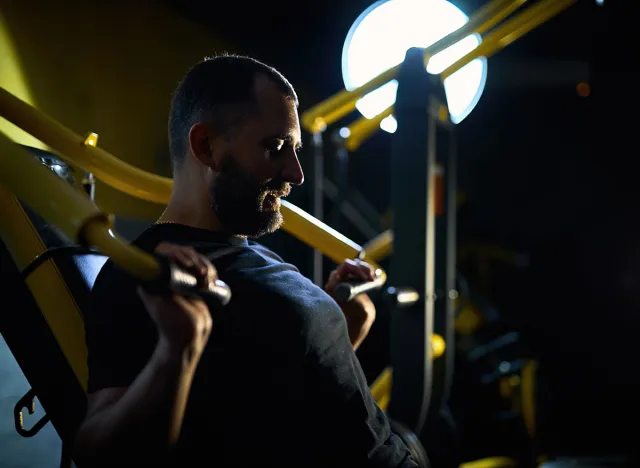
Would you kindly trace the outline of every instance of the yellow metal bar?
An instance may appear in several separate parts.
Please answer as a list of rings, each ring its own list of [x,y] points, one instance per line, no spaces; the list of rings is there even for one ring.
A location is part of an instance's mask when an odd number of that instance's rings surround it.
[[[371,119],[361,118],[348,127],[348,136],[345,140],[345,147],[350,151],[354,151],[368,138],[380,128],[380,123],[387,117],[391,115],[394,108],[390,107],[385,110]]]
[[[26,283],[61,349],[81,385],[86,390],[88,375],[86,360],[85,334],[82,315],[58,268],[52,260],[47,260],[27,277]],[[44,253],[47,248],[19,202],[6,188],[0,186],[0,236],[18,268],[22,270],[36,258]],[[0,159],[8,159],[9,155],[0,150]],[[2,177],[7,175],[2,171]]]
[[[343,90],[326,100],[313,107],[302,114],[301,121],[305,129],[313,133],[323,131],[327,126],[343,117],[355,109],[355,104],[359,98],[393,79],[399,70],[400,64],[379,75],[363,85],[351,91]],[[524,4],[528,0],[494,0],[476,11],[465,25],[441,39],[425,49],[425,63],[432,56],[452,45],[472,33],[484,33]]]
[[[381,409],[386,412],[390,398],[392,383],[392,368],[387,366],[372,384],[370,388],[373,398]]]
[[[0,132],[0,185],[4,186],[11,191],[47,220],[54,224],[74,241],[79,242],[79,234],[88,219],[103,215],[100,211],[88,198],[80,196],[80,191],[62,180],[26,150],[9,139],[4,133]]]
[[[171,179],[155,175],[126,164],[104,150],[84,143],[85,139],[66,128],[41,112],[0,88],[0,115],[27,131],[60,153],[61,158],[92,173],[100,180],[132,196],[145,200],[165,204],[169,201],[173,184]],[[284,219],[283,229],[294,236],[338,263],[342,262],[347,258],[353,258],[360,253],[361,247],[347,238],[294,205],[283,200],[282,211]],[[69,222],[62,215],[57,221],[64,223]],[[370,262],[374,268],[380,268],[374,262]],[[33,202],[40,203],[44,201],[37,199]],[[0,184],[5,179],[1,174]],[[386,280],[386,275],[383,270],[382,275]]]
[[[387,366],[383,371],[370,386],[370,388],[373,398],[381,409],[386,412],[387,410],[390,399],[392,384],[392,368]],[[434,359],[442,356],[446,348],[444,340],[440,335],[434,334],[432,337],[432,345],[434,353]]]
[[[393,249],[393,230],[386,230],[371,240],[362,247],[363,255],[377,262],[385,258],[391,254]]]
[[[490,57],[533,29],[547,21],[577,1],[578,0],[543,0],[506,22],[488,35],[479,46],[457,61],[441,73],[441,79],[444,80],[478,57]],[[382,118],[367,119],[362,117],[348,127],[349,135],[345,141],[346,147],[351,151],[355,150],[379,128],[379,123],[386,117],[393,114],[393,105],[381,112]]]
[[[441,76],[442,80],[447,78],[473,60],[482,56],[488,57],[493,55],[524,35],[547,21],[578,1],[576,0],[542,0],[505,23],[487,36],[479,46],[460,59],[442,72]]]
[[[388,367],[383,370],[375,381],[371,385],[371,394],[378,405],[383,411],[386,411],[391,397],[391,385],[393,381],[393,371],[391,367]],[[433,348],[433,358],[436,359],[443,355],[446,347],[443,337],[435,334],[431,336],[431,345]]]
[[[160,267],[158,263],[152,256],[141,250],[133,247],[124,240],[119,238],[111,229],[111,223],[106,221],[105,217],[91,219],[85,226],[82,233],[86,244],[97,248],[117,265],[126,270],[137,278],[147,280],[153,280],[160,274]]]
[[[7,136],[0,132],[0,185],[13,193],[49,222],[53,224],[76,243],[96,247],[110,257],[119,265],[137,277],[143,279],[154,279],[159,273],[159,266],[153,257],[119,239],[111,230],[113,223],[112,217],[100,211],[85,193],[71,186],[34,158],[28,151],[12,142]]]
[[[432,338],[432,346],[434,359],[441,357],[444,353],[446,349],[446,344],[442,336],[433,333]]]
[[[301,122],[304,128],[313,133],[324,131],[327,126],[352,112],[355,108],[356,102],[365,94],[376,89],[394,78],[398,71],[400,66],[398,65],[382,73],[367,83],[351,91],[343,90],[338,93],[324,102],[303,113],[301,117]]]
[[[537,362],[533,360],[528,360],[525,364],[521,372],[521,379],[520,386],[521,392],[522,416],[529,435],[533,439],[536,433],[536,418],[535,379],[537,367]]]
[[[61,158],[72,164],[76,164],[94,175],[109,185],[121,191],[145,200],[158,203],[166,202],[170,197],[172,184],[170,180],[147,172],[130,165],[121,160],[116,158],[101,148],[85,144],[85,139],[59,123],[44,113],[24,102],[7,91],[0,87],[0,115],[60,153]]]
[[[504,468],[517,467],[518,463],[514,460],[510,458],[506,457],[492,457],[488,458],[462,463],[458,468]]]
[[[365,255],[361,255],[362,249],[360,246],[338,232],[298,207],[283,200],[282,205],[282,212],[284,219],[283,229],[293,235],[306,244],[320,251],[326,256],[337,263],[341,263],[347,258],[352,258],[359,257],[370,264],[375,269],[380,270],[380,275],[383,279],[383,285],[386,281],[387,276],[385,271],[377,264],[376,260]]]

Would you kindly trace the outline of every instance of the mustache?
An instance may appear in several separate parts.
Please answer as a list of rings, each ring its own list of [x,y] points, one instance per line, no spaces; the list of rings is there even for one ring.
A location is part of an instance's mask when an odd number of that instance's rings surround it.
[[[284,198],[288,196],[291,192],[291,188],[290,184],[286,183],[279,183],[275,184],[269,184],[277,186],[271,186],[265,187],[263,193],[271,195],[277,198]]]

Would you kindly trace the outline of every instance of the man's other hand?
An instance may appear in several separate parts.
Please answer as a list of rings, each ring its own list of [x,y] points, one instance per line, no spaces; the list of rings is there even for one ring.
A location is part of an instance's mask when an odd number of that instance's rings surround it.
[[[365,293],[357,296],[348,302],[338,303],[346,317],[349,336],[354,350],[357,349],[362,342],[367,336],[376,316],[376,310],[374,305],[370,298]],[[333,297],[337,285],[345,281],[357,281],[362,282],[373,281],[375,278],[375,273],[373,268],[369,264],[358,259],[348,259],[335,270],[332,271],[325,286],[325,291]]]

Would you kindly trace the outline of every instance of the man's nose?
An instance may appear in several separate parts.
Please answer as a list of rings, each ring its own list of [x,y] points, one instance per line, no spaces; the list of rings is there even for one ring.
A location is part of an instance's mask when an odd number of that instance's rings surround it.
[[[293,185],[299,185],[303,184],[304,180],[304,174],[302,169],[298,158],[295,152],[292,151],[290,155],[286,159],[285,164],[283,168],[282,175],[285,181]]]

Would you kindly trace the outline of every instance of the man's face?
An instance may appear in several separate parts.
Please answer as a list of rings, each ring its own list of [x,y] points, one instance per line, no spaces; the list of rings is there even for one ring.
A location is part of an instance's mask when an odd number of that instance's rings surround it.
[[[254,238],[276,231],[282,224],[283,220],[280,210],[280,198],[289,195],[291,185],[300,185],[303,181],[303,175],[296,152],[300,147],[300,130],[296,106],[280,92],[275,85],[266,79],[257,79],[256,86],[256,95],[260,110],[258,115],[252,118],[235,133],[227,151],[222,157],[219,171],[213,181],[211,188],[212,206],[218,218],[232,234]]]

